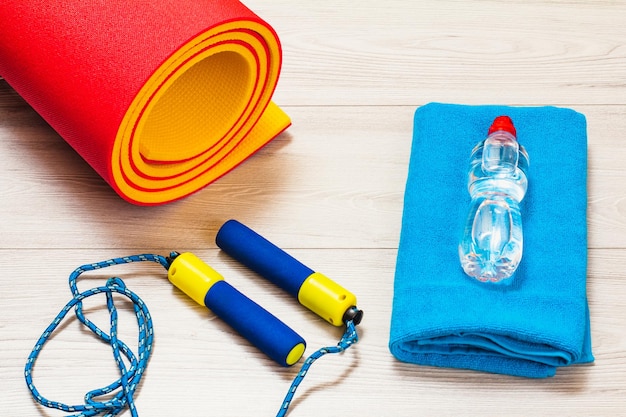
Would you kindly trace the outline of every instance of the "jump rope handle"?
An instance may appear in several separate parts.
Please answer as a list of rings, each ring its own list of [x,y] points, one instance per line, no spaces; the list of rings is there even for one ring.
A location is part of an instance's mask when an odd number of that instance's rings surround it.
[[[303,355],[306,345],[305,340],[289,327],[273,315],[250,299],[226,282],[220,274],[193,254],[188,252],[180,254],[174,252],[170,258],[170,265],[168,271],[168,280],[199,304],[205,306],[229,325],[269,357],[283,366],[290,366],[295,364]]]
[[[334,326],[341,326],[348,321],[358,324],[361,320],[363,312],[356,307],[357,300],[355,295],[324,275],[311,269],[248,227],[235,220],[228,220],[219,230],[216,237],[216,244],[233,258],[281,288],[297,299],[299,303],[312,311]]]

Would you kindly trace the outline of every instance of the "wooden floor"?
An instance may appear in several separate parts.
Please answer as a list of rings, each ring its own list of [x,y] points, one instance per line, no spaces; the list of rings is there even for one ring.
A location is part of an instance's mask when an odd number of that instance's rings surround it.
[[[249,0],[245,3],[273,26],[284,44],[284,65],[275,100],[293,118],[293,126],[233,172],[193,196],[171,205],[149,208],[126,204],[2,79],[0,83],[0,359],[0,407],[7,416],[58,416],[34,403],[24,382],[23,366],[40,333],[70,298],[66,277],[78,265],[124,255],[147,252],[192,251],[224,274],[229,282],[285,320],[308,341],[307,355],[317,347],[335,344],[341,333],[220,252],[213,240],[222,222],[232,217],[250,225],[314,269],[327,274],[356,294],[365,313],[359,344],[342,355],[324,357],[315,364],[297,394],[289,416],[626,416],[626,1],[588,1],[320,0],[307,2]],[[394,273],[415,108],[432,101],[465,104],[555,105],[576,109],[587,116],[589,145],[588,220],[589,235],[588,286],[595,365],[561,368],[553,379],[535,380],[398,363],[387,350]],[[274,416],[297,369],[277,367],[210,313],[171,288],[159,266],[143,265],[113,269],[148,305],[155,322],[155,350],[135,400],[141,416]],[[70,319],[38,361],[35,380],[45,397],[79,404],[85,391],[111,383],[118,375],[111,354]],[[106,324],[104,305],[89,303],[90,313]],[[106,274],[95,274],[80,284],[84,290],[102,282]]]

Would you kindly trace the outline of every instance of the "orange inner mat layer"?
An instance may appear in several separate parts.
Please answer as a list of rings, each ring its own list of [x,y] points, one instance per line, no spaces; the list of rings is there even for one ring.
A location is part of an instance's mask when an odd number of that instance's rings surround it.
[[[187,0],[133,1],[111,0],[95,4],[93,0],[4,0],[0,6],[0,74],[125,200],[142,205],[162,204],[185,197],[227,173],[289,126],[290,118],[271,101],[280,72],[282,59],[279,40],[271,27],[237,0]]]

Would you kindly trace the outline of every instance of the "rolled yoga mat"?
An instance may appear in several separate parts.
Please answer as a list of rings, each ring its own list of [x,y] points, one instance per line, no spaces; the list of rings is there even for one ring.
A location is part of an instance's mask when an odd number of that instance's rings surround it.
[[[124,199],[139,205],[156,205],[183,198],[227,173],[289,126],[289,117],[270,100],[279,76],[282,59],[279,38],[269,25],[236,0],[66,0],[1,0],[0,5],[0,74],[110,185]]]

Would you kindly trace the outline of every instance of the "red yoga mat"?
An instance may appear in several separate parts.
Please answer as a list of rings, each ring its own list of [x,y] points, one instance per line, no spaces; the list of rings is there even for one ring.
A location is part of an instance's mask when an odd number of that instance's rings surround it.
[[[279,39],[271,27],[237,0],[1,0],[0,5],[0,75],[126,200],[139,205],[157,205],[182,198],[198,190],[228,172],[289,126],[290,118],[270,100],[279,76],[282,60]]]

